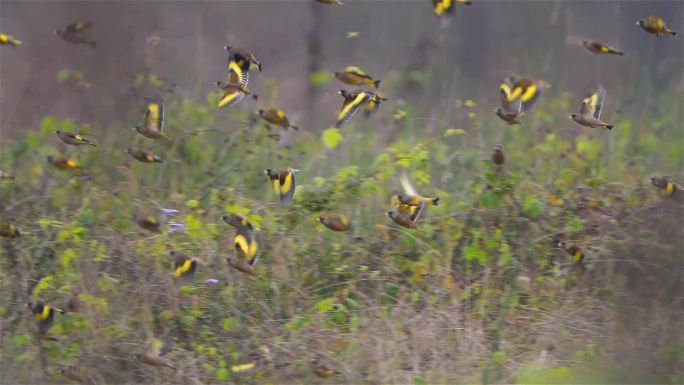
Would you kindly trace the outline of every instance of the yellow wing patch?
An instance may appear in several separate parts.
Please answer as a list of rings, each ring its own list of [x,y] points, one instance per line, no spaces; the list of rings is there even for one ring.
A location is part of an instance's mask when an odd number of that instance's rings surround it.
[[[279,119],[283,119],[285,116],[284,112],[281,110],[277,110],[276,114]]]
[[[674,189],[674,184],[672,182],[668,182],[666,186],[666,192],[668,195],[673,193]]]
[[[356,111],[364,101],[367,101],[369,95],[364,92],[359,92],[357,96],[352,100],[344,103],[342,109],[338,115],[338,125],[346,123]]]
[[[239,101],[244,94],[242,92],[235,90],[231,91],[224,91],[223,97],[219,100],[218,107],[220,108],[224,106],[239,102]]]
[[[43,309],[42,312],[36,314],[36,319],[41,320],[45,320],[49,317],[50,313],[50,307],[46,305],[43,305]]]
[[[526,102],[534,98],[536,94],[538,89],[536,85],[532,84],[526,89],[525,90],[521,97],[522,102]]]
[[[67,163],[67,167],[70,168],[75,168],[77,165],[75,161],[73,160],[68,160]]]
[[[575,263],[582,261],[583,255],[581,251],[578,251],[574,254],[573,259]]]
[[[363,70],[362,70],[358,67],[353,66],[349,66],[345,68],[344,72],[346,72],[354,74],[361,76],[367,76]]]
[[[191,259],[187,259],[184,263],[176,268],[172,275],[175,278],[177,278],[183,274],[190,270],[193,261]]]
[[[280,190],[281,194],[286,194],[292,187],[292,174],[288,173],[285,177],[283,181],[280,185]]]

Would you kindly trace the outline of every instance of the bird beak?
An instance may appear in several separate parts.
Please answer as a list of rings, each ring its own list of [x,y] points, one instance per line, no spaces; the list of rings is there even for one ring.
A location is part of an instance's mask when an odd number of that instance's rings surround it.
[[[642,21],[637,21],[635,25],[640,25],[640,22]]]

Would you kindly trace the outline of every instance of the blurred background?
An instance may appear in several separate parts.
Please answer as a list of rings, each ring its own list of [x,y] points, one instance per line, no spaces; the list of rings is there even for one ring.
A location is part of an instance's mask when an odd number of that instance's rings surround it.
[[[24,40],[21,49],[1,51],[0,140],[36,125],[44,115],[67,117],[103,130],[132,125],[137,115],[128,115],[135,104],[129,93],[134,75],[150,70],[176,84],[178,96],[204,100],[207,92],[215,90],[214,82],[226,77],[226,45],[247,47],[264,63],[264,72],[252,76],[254,92],[274,82],[281,90],[272,102],[299,118],[305,128],[316,131],[329,126],[341,101],[336,92],[344,86],[336,81],[321,87],[310,87],[309,74],[314,71],[338,71],[349,65],[358,65],[376,78],[405,77],[410,68],[425,80],[431,92],[416,94],[409,88],[382,89],[392,100],[405,99],[419,101],[426,116],[440,118],[455,99],[474,99],[487,111],[498,105],[497,84],[505,70],[547,80],[552,85],[549,95],[571,92],[576,101],[601,81],[609,91],[606,114],[616,114],[623,109],[635,109],[647,114],[671,88],[682,94],[683,48],[679,38],[657,38],[642,31],[634,22],[652,14],[664,17],[674,31],[681,27],[683,4],[678,1],[616,1],[606,2],[568,1],[483,1],[472,7],[458,7],[451,27],[442,30],[427,1],[352,1],[347,7],[322,6],[312,1],[139,2],[38,1],[2,1],[1,29]],[[97,49],[66,43],[52,33],[76,20],[93,21],[92,36],[97,42]],[[566,43],[573,36],[593,38],[627,51],[626,57],[602,57],[589,54],[580,46]],[[59,70],[79,70],[92,87],[86,89],[55,81]],[[152,58],[145,62],[146,39],[154,34],[160,39]],[[357,38],[347,38],[347,32],[360,32]]]

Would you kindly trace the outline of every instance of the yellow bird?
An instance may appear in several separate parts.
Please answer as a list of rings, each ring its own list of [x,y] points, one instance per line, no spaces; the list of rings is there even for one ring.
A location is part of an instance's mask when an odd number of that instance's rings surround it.
[[[27,305],[33,314],[38,324],[38,333],[41,335],[45,335],[54,322],[55,314],[56,313],[64,314],[64,311],[53,307],[49,305],[42,302],[28,302]]]
[[[143,163],[164,163],[164,161],[154,154],[143,150],[133,149],[128,148],[124,151],[128,154],[133,158]]]
[[[375,93],[370,93],[370,98],[366,104],[363,107],[364,117],[368,118],[378,110],[380,106],[381,102],[386,101],[387,99]]]
[[[272,187],[276,194],[278,194],[282,203],[287,203],[292,202],[296,187],[295,172],[297,170],[290,168],[282,168],[280,169],[266,169],[264,172],[269,178],[272,184]]]
[[[582,44],[589,52],[597,54],[613,54],[623,56],[624,52],[616,49],[604,43],[594,40],[582,40]]]
[[[136,223],[142,228],[148,231],[155,233],[162,233],[162,224],[158,219],[153,216],[139,216],[137,213],[133,218]]]
[[[16,238],[21,236],[21,234],[18,228],[13,224],[7,222],[1,221],[0,222],[0,235],[1,237],[10,238]]]
[[[144,122],[143,126],[136,126],[135,130],[142,135],[148,138],[155,139],[164,139],[168,141],[172,141],[164,135],[165,113],[165,103],[162,97],[157,100],[149,100],[144,115]]]
[[[96,46],[96,42],[89,37],[89,30],[93,24],[90,22],[75,22],[67,25],[65,30],[55,30],[54,33],[60,37],[65,41],[77,44],[85,44],[89,45],[93,48],[97,47]]]
[[[291,128],[297,130],[300,128],[291,124],[283,111],[278,109],[271,108],[267,110],[258,109],[258,115],[268,122],[277,126],[281,127],[285,129]]]
[[[73,146],[86,145],[96,146],[97,145],[86,139],[81,135],[62,131],[58,130],[54,132],[60,140],[66,144],[73,145]]]
[[[521,124],[520,118],[525,114],[522,110],[522,100],[518,97],[512,98],[512,91],[513,85],[510,77],[506,77],[501,83],[499,89],[500,93],[501,107],[496,108],[495,112],[499,117],[510,125]]]
[[[654,16],[650,16],[645,20],[640,20],[635,23],[639,26],[644,30],[649,33],[653,34],[657,36],[661,36],[665,34],[670,34],[675,37],[677,33],[669,29],[662,18]]]
[[[667,176],[662,176],[660,177],[654,177],[650,178],[650,182],[656,187],[659,188],[664,196],[673,197],[673,196],[682,195],[682,191],[684,191],[683,187],[673,181],[671,177]]]
[[[403,194],[397,194],[396,197],[399,202],[404,205],[412,206],[416,206],[418,207],[422,205],[426,206],[431,205],[437,206],[440,201],[440,197],[424,197],[417,193],[415,189],[412,185],[405,173],[402,173],[400,177],[400,181],[402,185],[404,192]],[[417,217],[413,220],[417,219]]]
[[[22,41],[17,39],[10,35],[2,33],[0,33],[0,45],[9,45],[14,47],[18,46],[22,44]]]
[[[565,251],[568,255],[572,257],[573,264],[579,268],[582,271],[586,270],[586,266],[584,264],[585,255],[580,249],[580,248],[575,245],[571,245],[564,241],[560,241],[558,245],[561,249]]]
[[[263,67],[252,52],[241,48],[226,46],[223,48],[230,54],[228,64],[229,77],[228,83],[239,83],[245,87],[248,85],[249,79],[249,69],[252,64],[256,65],[260,73]]]
[[[174,259],[173,270],[171,274],[174,280],[185,280],[191,278],[195,273],[197,268],[198,262],[196,260],[176,251],[171,251],[170,256]]]
[[[359,86],[372,86],[378,89],[381,80],[376,80],[371,76],[367,74],[362,70],[358,67],[352,66],[347,66],[343,71],[339,72],[334,72],[333,74],[336,78],[345,83],[350,85]]]
[[[50,156],[46,157],[46,161],[52,165],[56,168],[63,171],[72,171],[76,172],[80,171],[80,168],[76,161],[77,160],[67,158],[63,156],[59,155],[60,156]]]
[[[249,275],[255,275],[254,265],[256,264],[258,256],[258,243],[255,237],[254,232],[251,228],[243,227],[237,229],[234,239],[234,246],[236,254],[236,259],[228,258],[228,264],[239,271],[240,271]]]
[[[534,106],[541,95],[543,89],[551,86],[544,80],[533,79],[528,77],[521,77],[512,73],[505,81],[507,83],[511,85],[510,92],[508,95],[507,101],[510,103],[514,102],[518,99],[520,99],[521,107],[521,111],[524,112],[530,111]]]
[[[337,118],[336,127],[340,127],[348,123],[357,111],[368,103],[372,94],[359,90],[351,92],[344,90],[338,92],[345,99]]]
[[[350,226],[349,222],[346,216],[339,214],[325,214],[318,217],[318,221],[330,229],[334,231],[343,232],[349,230]]]
[[[594,128],[599,127],[604,127],[610,130],[614,127],[614,125],[610,125],[601,121],[600,118],[603,107],[604,100],[607,94],[605,89],[600,83],[596,90],[586,97],[583,100],[580,106],[579,114],[571,114],[570,118],[579,124],[583,126]]]
[[[250,95],[255,101],[258,100],[258,95],[252,93],[243,85],[239,83],[224,83],[217,80],[216,85],[224,91],[218,104],[218,108],[226,106],[230,106],[239,103],[243,99],[244,95]]]
[[[178,370],[177,369],[168,357],[164,357],[170,350],[170,346],[162,342],[161,340],[154,338],[149,343],[146,348],[141,358],[142,362],[149,365],[156,366],[161,366],[170,368],[174,370]]]
[[[473,3],[468,0],[432,0],[433,12],[438,17],[442,20],[442,26],[445,27],[449,25],[451,17],[453,17],[455,10],[456,5],[470,5]]]

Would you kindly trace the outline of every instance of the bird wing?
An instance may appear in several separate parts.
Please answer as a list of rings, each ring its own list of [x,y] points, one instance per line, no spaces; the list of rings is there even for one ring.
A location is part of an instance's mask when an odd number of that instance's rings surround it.
[[[405,172],[402,171],[402,172],[400,176],[400,182],[404,191],[406,194],[411,196],[418,195],[415,189],[412,185]]]
[[[541,89],[537,83],[533,82],[526,87],[522,93],[520,97],[521,103],[521,107],[523,111],[527,111],[531,109],[537,101],[541,93]]]
[[[424,210],[426,206],[425,202],[421,200],[417,206],[408,206],[409,208],[409,217],[414,223],[417,222],[417,221]]]
[[[361,106],[368,102],[370,98],[369,94],[365,92],[360,92],[353,98],[345,99],[341,110],[338,115],[337,123],[336,124],[338,127],[347,123],[353,116],[358,110]]]
[[[588,96],[584,98],[580,107],[580,115],[594,116],[596,119],[600,119],[600,116],[604,99],[605,99],[606,91],[604,87],[600,83],[596,90]]]
[[[80,33],[84,32],[92,26],[92,22],[75,22],[77,23],[72,23],[68,25],[67,24],[66,30],[67,32],[74,33]]]
[[[512,99],[511,96],[512,90],[511,92],[510,84],[506,81],[502,81],[500,85],[500,89],[501,105],[504,110],[510,112],[519,113],[521,109],[521,100],[518,98]]]
[[[164,124],[164,106],[163,102],[159,103],[153,101],[148,103],[146,111],[144,116],[144,120],[145,128],[155,130],[162,131]]]
[[[362,77],[369,77],[365,72],[358,67],[353,66],[349,66],[345,68],[344,72],[350,73]]]
[[[433,9],[434,13],[438,16],[441,16],[446,13],[451,11],[453,8],[453,1],[451,0],[434,0],[432,1],[433,5]]]
[[[664,22],[661,18],[653,16],[649,16],[646,21],[648,25],[654,27],[654,28],[659,30],[664,28]]]
[[[279,178],[280,196],[282,202],[290,202],[293,197],[296,185],[294,171],[289,170],[285,173],[278,173]]]
[[[232,105],[240,102],[244,98],[244,93],[237,89],[229,88],[224,88],[223,95],[218,104],[218,108],[228,105]]]
[[[228,83],[239,83],[246,87],[249,81],[249,75],[248,71],[249,67],[249,63],[241,65],[233,58],[229,62],[228,66],[229,74],[228,79]]]

